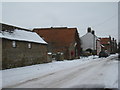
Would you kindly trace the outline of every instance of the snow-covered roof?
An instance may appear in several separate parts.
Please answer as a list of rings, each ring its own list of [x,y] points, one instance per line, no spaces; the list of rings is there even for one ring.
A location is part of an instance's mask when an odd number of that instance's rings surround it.
[[[101,39],[97,38],[98,41],[101,41],[99,40]]]
[[[25,41],[38,43],[47,44],[37,33],[23,30],[19,30],[15,29],[14,31],[13,29],[13,32],[4,31],[0,31],[0,38],[3,38],[13,40]]]
[[[105,46],[101,44],[101,47],[103,47]]]
[[[86,33],[86,34],[81,37],[81,38],[86,36],[89,35],[95,36],[97,39],[97,36],[92,34],[93,33]]]

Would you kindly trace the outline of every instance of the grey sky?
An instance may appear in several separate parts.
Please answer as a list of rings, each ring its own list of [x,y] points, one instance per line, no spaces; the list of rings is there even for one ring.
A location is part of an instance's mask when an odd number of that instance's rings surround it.
[[[103,36],[107,37],[109,35],[116,38],[117,40],[118,36],[118,3],[116,2],[75,2],[44,2],[46,3],[40,2],[15,2],[17,3],[13,2],[9,3],[10,2],[6,2],[2,3],[2,21],[6,23],[19,26],[28,28],[43,27],[60,26],[75,27],[79,30],[80,36],[86,34],[86,30],[88,26],[90,26],[94,29],[97,36]]]

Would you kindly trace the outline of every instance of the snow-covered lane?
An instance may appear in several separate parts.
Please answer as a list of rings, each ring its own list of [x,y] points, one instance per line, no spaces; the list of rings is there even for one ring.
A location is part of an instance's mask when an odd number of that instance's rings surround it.
[[[2,71],[2,81],[1,79],[2,83],[2,87],[7,87],[18,83],[22,83],[37,77],[43,76],[50,73],[61,70],[67,68],[68,68],[82,64],[97,60],[99,59],[96,57],[94,57],[95,58],[97,59],[93,59],[93,57],[94,56],[90,56],[89,58],[83,58],[70,61],[67,60],[63,61],[58,61],[50,63],[42,64],[35,65],[23,67],[11,69],[4,70],[0,71],[1,73]]]
[[[10,79],[16,82],[17,83],[9,83],[10,81],[7,82],[8,78],[8,76],[15,75],[15,73],[10,75],[5,75],[5,74],[9,72],[10,73],[10,69],[8,72],[7,70],[3,72],[6,78],[4,76],[3,80],[4,79],[3,87],[9,87],[26,88],[55,88],[76,87],[84,88],[87,87],[87,88],[94,87],[100,87],[116,88],[118,87],[117,83],[118,77],[118,61],[114,60],[109,60],[115,57],[117,56],[115,55],[111,56],[110,57],[101,59],[99,58],[92,60],[91,59],[93,59],[93,56],[92,58],[87,58],[81,59],[82,61],[80,64],[80,60],[66,61],[59,62],[57,65],[58,62],[53,62],[54,64],[52,65],[47,64],[48,68],[52,67],[52,69],[38,71],[33,71],[34,74],[32,78],[30,75],[27,74],[31,74],[30,73],[26,71],[26,75],[25,72],[23,74],[23,69],[20,69],[18,68],[19,73],[16,74],[16,77],[19,76],[19,79],[16,78],[16,81],[13,76],[13,79]],[[24,74],[26,77],[22,78],[21,79],[20,75]],[[33,68],[39,67],[37,66],[32,66],[32,69],[30,70],[35,70]],[[16,71],[18,71],[15,69],[11,69],[11,70]],[[44,67],[46,64],[43,64]],[[60,65],[60,62],[61,63],[63,64]],[[25,66],[24,69],[26,69]],[[30,69],[30,65],[29,68]],[[43,73],[40,73],[41,72]],[[27,77],[28,76],[30,77]],[[23,80],[24,79],[26,80]],[[17,81],[18,80],[20,81]]]

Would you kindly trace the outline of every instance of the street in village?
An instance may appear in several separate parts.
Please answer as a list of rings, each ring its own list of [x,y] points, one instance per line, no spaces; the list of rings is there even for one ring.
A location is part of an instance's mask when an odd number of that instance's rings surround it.
[[[117,53],[106,58],[98,58],[98,56],[91,56],[87,58],[83,58],[75,60],[70,61],[64,60],[66,61],[55,61],[51,63],[45,64],[41,64],[30,66],[18,68],[3,70],[2,73],[3,77],[2,75],[3,83],[2,81],[3,88],[118,88],[118,66]]]
[[[111,3],[107,2],[100,2],[102,3],[94,2],[85,3],[81,2],[71,2],[73,3],[65,2],[64,3],[58,2],[35,2],[31,3],[27,2],[23,3],[24,2],[9,2],[11,3],[1,2],[2,12],[2,22],[0,23],[1,27],[0,34],[0,62],[1,66],[0,75],[0,89],[3,88],[118,88],[118,72],[118,63],[119,65],[118,54],[120,58],[120,36],[120,32],[118,32],[118,19],[120,15],[118,15],[118,6],[118,2]]]

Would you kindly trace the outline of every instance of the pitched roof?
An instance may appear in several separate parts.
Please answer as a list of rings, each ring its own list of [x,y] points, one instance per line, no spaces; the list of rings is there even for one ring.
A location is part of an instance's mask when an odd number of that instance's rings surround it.
[[[15,30],[13,29],[23,30],[30,31],[30,30],[25,28],[19,27],[18,26],[5,23],[0,23],[0,25],[2,29],[2,31],[9,30]]]
[[[0,31],[0,38],[6,38],[4,39],[14,40],[25,41],[38,43],[47,44],[37,33],[23,30],[17,30],[16,28],[13,32],[5,31]]]
[[[100,38],[101,45],[102,44],[110,44],[110,38]]]
[[[80,38],[82,38],[87,36],[87,35],[91,36],[95,36],[98,40],[98,37],[95,35],[94,35],[90,32],[88,33],[87,33]]]
[[[48,42],[49,44],[49,42],[53,44],[57,47],[68,46],[75,40],[75,34],[77,30],[77,28],[65,28],[67,27],[63,28],[64,27],[60,28],[36,28],[32,30],[36,32],[40,35],[40,36],[44,38],[44,40]]]

